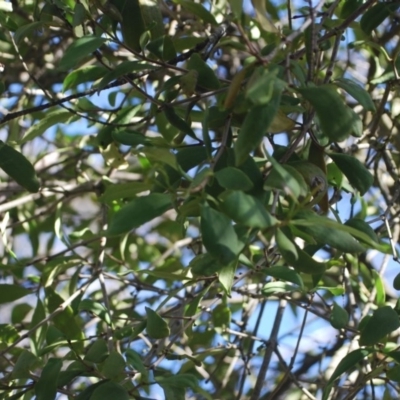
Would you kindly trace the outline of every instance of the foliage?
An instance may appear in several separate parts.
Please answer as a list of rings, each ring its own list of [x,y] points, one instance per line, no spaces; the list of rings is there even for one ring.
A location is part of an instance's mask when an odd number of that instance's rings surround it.
[[[308,399],[398,398],[400,377],[399,318],[396,289],[400,289],[396,248],[399,235],[399,111],[398,88],[399,18],[397,2],[348,0],[312,2],[225,0],[203,1],[177,0],[49,0],[32,2],[0,1],[0,60],[4,65],[1,86],[0,192],[1,196],[0,372],[0,399],[175,399]]]

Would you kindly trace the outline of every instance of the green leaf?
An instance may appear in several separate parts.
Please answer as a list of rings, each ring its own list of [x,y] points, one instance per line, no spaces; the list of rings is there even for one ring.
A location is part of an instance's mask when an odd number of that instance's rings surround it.
[[[99,66],[89,65],[75,70],[69,73],[66,77],[63,82],[63,92],[67,91],[68,89],[75,88],[80,84],[89,82],[93,82],[103,77],[108,71],[105,67]]]
[[[285,282],[273,281],[275,282],[270,282],[264,285],[264,286],[261,291],[262,294],[267,297],[275,295],[279,293],[289,293],[299,289],[297,288],[292,285]]]
[[[241,191],[234,191],[224,197],[221,209],[236,222],[249,227],[264,229],[272,226],[276,224],[277,220],[269,214],[265,207],[260,200],[250,195],[246,194]]]
[[[84,337],[82,329],[75,319],[73,311],[71,307],[67,306],[65,309],[53,317],[52,322],[53,320],[54,325],[68,340],[77,341],[77,343],[74,343],[74,347],[77,348],[83,347],[81,341]],[[47,297],[47,301],[48,309],[50,313],[54,312],[65,300],[49,286],[45,290]]]
[[[146,145],[150,146],[152,145],[152,141],[144,135],[142,133],[134,131],[113,131],[112,134],[112,138],[117,142],[126,145],[135,147],[139,145]]]
[[[108,349],[107,344],[105,340],[101,338],[99,338],[90,346],[84,358],[84,362],[85,361],[96,363],[100,363],[104,361],[107,357],[108,355]]]
[[[40,184],[37,178],[35,170],[32,164],[19,152],[10,146],[0,140],[0,168],[20,185],[31,192],[39,192]]]
[[[358,135],[362,132],[362,124],[359,118],[355,112],[345,104],[333,85],[322,85],[317,87],[307,87],[298,89],[302,96],[312,104],[316,112],[322,132],[333,142],[339,142],[348,138],[350,134],[355,133]]]
[[[114,216],[107,231],[107,235],[116,235],[128,232],[159,216],[172,207],[171,199],[170,195],[154,193],[147,196],[138,197],[120,209]]]
[[[167,322],[162,318],[154,311],[150,307],[145,307],[147,316],[147,323],[146,327],[147,333],[151,338],[156,339],[160,339],[168,337],[170,334],[170,330]]]
[[[198,53],[193,53],[190,58],[187,65],[187,69],[190,71],[196,71],[198,74],[197,79],[197,83],[203,88],[211,90],[215,90],[220,88],[220,83],[214,72],[208,65],[205,61],[204,62]]]
[[[224,265],[227,265],[236,259],[243,247],[243,245],[239,242],[238,237],[230,219],[226,216],[218,211],[215,210],[206,203],[201,207],[201,231],[204,245],[211,255]]]
[[[59,68],[62,70],[67,70],[74,67],[81,61],[89,55],[96,50],[107,41],[107,39],[92,35],[88,35],[80,38],[74,41],[66,50],[59,64]]]
[[[339,376],[348,371],[356,368],[357,364],[371,353],[372,350],[368,349],[357,349],[346,355],[339,363],[329,380],[328,385],[334,382]]]
[[[116,382],[108,381],[101,384],[96,387],[90,397],[90,400],[103,400],[107,399],[118,400],[130,400],[130,396],[125,388]],[[79,398],[76,400],[80,400]]]
[[[20,304],[18,304],[13,307],[11,317],[11,323],[14,325],[21,323],[32,309],[32,306],[28,304],[24,303]]]
[[[297,285],[301,288],[305,287],[304,286],[303,281],[301,277],[295,270],[282,266],[274,266],[270,267],[265,270],[265,274],[284,281],[293,283]]]
[[[106,188],[100,199],[104,202],[111,202],[114,200],[126,199],[136,197],[138,193],[141,193],[151,189],[152,185],[151,183],[139,182],[131,182],[127,183],[120,183],[112,184]]]
[[[265,105],[269,103],[272,99],[274,95],[282,90],[286,87],[286,83],[278,78],[277,76],[279,72],[279,68],[274,68],[271,70],[264,67],[258,67],[253,73],[248,82],[246,86],[246,97],[255,105]]]
[[[321,262],[316,261],[315,259],[306,252],[295,245],[297,254],[298,254],[298,258],[292,261],[290,265],[294,267],[296,271],[314,275],[316,275],[324,273],[326,269],[326,264]]]
[[[37,21],[22,26],[18,28],[14,35],[14,40],[16,44],[19,44],[24,38],[29,36],[33,36],[33,33],[40,31],[43,27],[49,25],[45,22],[39,21]]]
[[[24,287],[18,285],[10,284],[0,284],[0,304],[2,304],[12,302],[27,295],[32,294],[32,291],[24,288]]]
[[[117,351],[113,350],[110,354],[105,360],[101,368],[102,373],[106,378],[111,379],[124,378],[124,373],[126,364],[124,359],[122,355]]]
[[[330,317],[330,321],[332,326],[337,329],[341,329],[345,328],[348,323],[349,319],[349,316],[346,310],[341,307],[335,302],[334,302]]]
[[[295,263],[298,259],[298,255],[295,243],[287,236],[285,234],[281,229],[277,229],[275,236],[276,241],[279,251],[284,259],[290,264],[291,264]]]
[[[195,15],[197,17],[201,19],[206,23],[208,23],[215,26],[218,25],[213,15],[205,8],[200,4],[195,3],[191,0],[172,0],[174,1],[174,3],[182,5],[183,8],[188,11]]]
[[[370,225],[370,224],[359,218],[355,217],[348,220],[345,223],[346,226],[349,226],[358,230],[369,236],[374,242],[379,243],[379,240],[377,235]]]
[[[9,344],[10,344],[16,341],[19,337],[17,329],[13,326],[9,324],[0,324],[0,343]]]
[[[196,255],[190,262],[189,267],[194,276],[211,276],[219,272],[223,267],[217,260],[208,253],[204,253]]]
[[[99,83],[99,84],[95,86],[99,91],[108,85],[112,81],[124,75],[130,74],[136,72],[148,70],[152,70],[156,68],[153,64],[147,63],[143,63],[136,61],[124,61],[117,65],[113,70],[109,71],[105,74],[103,74],[103,79]]]
[[[360,195],[364,195],[372,185],[374,179],[371,173],[367,169],[359,160],[352,156],[346,154],[330,153],[327,155],[332,159],[342,172],[347,178],[352,186],[362,194]]]
[[[291,223],[297,226],[300,230],[313,237],[317,244],[327,245],[347,253],[356,253],[365,251],[365,247],[353,238],[351,234],[347,232],[347,227],[326,217],[319,216],[309,211],[303,211],[296,214],[296,219],[292,220]]]
[[[100,303],[89,299],[85,299],[81,301],[80,302],[78,308],[79,311],[87,311],[95,315],[105,322],[106,324],[111,325],[111,323],[110,316],[108,311],[103,304]]]
[[[372,269],[372,273],[374,280],[374,284],[376,292],[376,296],[375,299],[376,303],[378,306],[382,306],[385,304],[386,298],[385,287],[383,279],[375,269]]]
[[[393,284],[394,289],[399,290],[400,290],[400,273],[398,273],[394,279]]]
[[[178,116],[173,108],[167,106],[167,107],[164,108],[164,113],[166,118],[170,124],[178,129],[193,138],[197,138],[194,132],[188,123],[184,120]]]
[[[307,185],[302,175],[294,168],[289,165],[282,165],[273,157],[267,156],[267,157],[271,163],[273,168],[265,181],[264,188],[267,189],[271,188],[283,190],[287,194],[291,196],[294,199],[298,200],[300,196],[305,196],[307,193]]]
[[[137,352],[132,349],[127,349],[125,353],[125,356],[128,363],[131,366],[142,374],[146,375],[147,371],[144,365],[141,357]]]
[[[219,270],[218,275],[218,279],[228,296],[229,294],[230,296],[232,286],[234,282],[234,278],[237,267],[237,261],[235,260],[229,264],[225,265]]]
[[[277,92],[268,104],[255,106],[251,108],[247,114],[239,132],[238,137],[235,143],[234,148],[237,166],[241,165],[247,158],[250,152],[252,152],[259,145],[278,111],[280,102],[280,92]]]
[[[171,39],[168,35],[164,35],[159,37],[156,39],[149,42],[146,47],[152,53],[161,60],[168,62],[170,60],[176,57],[176,52],[173,41]]]
[[[35,138],[44,134],[47,129],[59,123],[66,123],[70,121],[75,116],[68,111],[64,109],[58,109],[54,111],[46,113],[43,118],[41,118],[39,122],[33,124],[25,133],[21,141],[22,145],[23,144]]]
[[[43,369],[41,375],[39,379],[35,385],[35,390],[36,400],[55,400],[57,395],[57,384],[58,378],[62,365],[61,359],[50,358]]]
[[[369,35],[375,29],[390,15],[391,11],[395,11],[398,7],[398,4],[394,3],[395,4],[388,4],[384,2],[379,2],[374,5],[365,12],[362,16],[360,23],[361,28],[365,33]]]
[[[245,173],[239,169],[232,167],[226,167],[216,172],[214,175],[218,181],[219,184],[223,187],[230,190],[237,190],[248,191],[253,188],[253,183]]]
[[[393,308],[389,306],[386,306],[376,309],[373,314],[362,329],[359,342],[361,346],[368,346],[376,344],[386,336],[392,332],[400,327],[400,323],[399,316]]]
[[[344,78],[339,78],[334,81],[339,87],[343,89],[354,98],[357,102],[363,106],[366,111],[370,111],[375,112],[376,110],[375,106],[373,102],[370,94],[361,86],[357,84],[351,80]]]
[[[29,379],[31,376],[31,370],[33,370],[36,363],[39,361],[37,357],[28,350],[23,350],[19,356],[17,361],[13,367],[11,375],[13,379]]]
[[[216,327],[226,328],[229,327],[231,319],[231,311],[229,307],[225,304],[221,303],[214,308],[212,312],[212,317],[213,325]]]
[[[114,124],[126,124],[131,122],[132,118],[136,115],[138,111],[138,107],[125,107],[119,111],[115,117],[111,122]],[[115,130],[115,127],[111,125],[102,128],[98,133],[96,138],[99,145],[103,148],[107,148],[113,141],[113,134]]]

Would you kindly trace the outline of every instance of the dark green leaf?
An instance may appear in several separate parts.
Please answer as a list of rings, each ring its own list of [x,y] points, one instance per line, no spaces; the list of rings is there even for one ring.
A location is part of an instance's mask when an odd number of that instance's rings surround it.
[[[295,270],[282,266],[274,266],[267,268],[265,271],[266,275],[274,277],[274,278],[293,283],[297,285],[302,288],[304,287],[303,281],[301,277]]]
[[[212,208],[207,203],[202,206],[201,213],[201,231],[205,247],[210,253],[214,257],[223,264],[225,265],[229,264],[236,259],[243,247],[243,246],[239,241],[231,221],[228,217]]]
[[[74,116],[72,113],[67,110],[63,109],[59,109],[48,113],[36,123],[32,124],[32,125],[25,133],[22,139],[21,143],[23,144],[35,138],[44,134],[47,129],[59,123],[66,123],[70,121]]]
[[[36,400],[55,400],[57,395],[57,384],[58,378],[62,365],[61,359],[50,358],[47,363],[43,369],[39,379],[35,385],[35,390]]]
[[[117,212],[111,222],[107,232],[108,235],[116,235],[128,232],[133,229],[136,228],[162,214],[172,207],[171,199],[170,195],[154,193],[147,196],[138,197],[126,205]]]
[[[81,311],[87,311],[97,316],[109,325],[111,324],[110,316],[109,313],[103,304],[100,303],[89,299],[85,299],[79,302],[78,310]]]
[[[298,228],[314,238],[317,244],[328,245],[344,252],[351,253],[362,252],[366,249],[348,233],[345,226],[341,224],[329,219],[326,217],[319,216],[311,212],[305,211],[297,214],[296,219],[292,221]]]
[[[92,35],[88,35],[80,38],[74,41],[68,48],[65,52],[59,64],[59,68],[63,70],[67,70],[74,67],[83,59],[88,57],[92,52],[96,50],[107,41],[107,39]]]
[[[275,237],[276,241],[279,251],[284,259],[290,264],[291,264],[295,263],[298,259],[298,255],[296,246],[294,242],[287,236],[285,234],[281,229],[277,229]]]
[[[329,156],[335,163],[347,178],[352,186],[359,191],[361,195],[365,194],[372,185],[373,183],[373,176],[367,169],[359,160],[352,156],[346,154],[330,153]]]
[[[329,384],[333,383],[339,376],[348,371],[356,368],[357,364],[370,354],[372,350],[364,349],[357,349],[346,355],[339,363],[329,380],[328,383]]]
[[[85,361],[96,363],[100,363],[102,362],[107,358],[108,354],[108,349],[107,344],[105,340],[101,338],[99,338],[91,345],[84,358]]]
[[[198,53],[194,53],[190,58],[187,65],[187,69],[196,71],[198,73],[197,80],[198,84],[203,88],[211,90],[215,90],[220,88],[220,83],[214,72],[202,59]]]
[[[16,304],[12,310],[11,319],[11,323],[14,325],[22,322],[30,311],[32,310],[32,306],[28,304],[24,303],[20,304]]]
[[[221,186],[227,189],[232,190],[238,190],[247,191],[253,189],[253,183],[244,172],[239,169],[232,167],[226,167],[216,172],[214,176],[215,176]]]
[[[378,243],[379,241],[377,234],[375,232],[367,222],[358,218],[352,218],[347,221],[346,221],[345,225],[348,226],[352,227],[369,236],[374,242]]]
[[[81,326],[76,322],[74,314],[72,308],[68,306],[61,312],[54,316],[52,320],[56,328],[64,335],[66,339],[74,341],[76,348],[81,348],[82,346],[81,340],[83,339],[83,334]],[[54,312],[64,301],[64,299],[50,287],[45,289],[47,297],[47,301],[48,309],[50,313]]]
[[[124,61],[116,66],[113,70],[108,72],[107,74],[103,74],[103,79],[99,83],[99,84],[95,86],[99,91],[105,87],[112,81],[124,75],[130,74],[136,72],[147,70],[152,70],[156,68],[154,65],[147,63],[143,63],[136,61]]]
[[[223,266],[213,257],[208,253],[203,253],[205,254],[200,254],[195,257],[191,260],[189,264],[189,269],[190,267],[192,273],[196,276],[209,276],[213,275],[217,273],[221,270]]]
[[[32,291],[25,288],[19,285],[7,284],[0,284],[0,304],[2,304],[12,302],[27,295],[32,294]]]
[[[103,383],[95,388],[91,396],[90,395],[90,400],[103,400],[107,399],[118,400],[130,400],[130,396],[125,388],[116,382],[109,381]],[[76,399],[79,400],[81,399]]]
[[[29,379],[31,375],[31,371],[35,365],[38,361],[37,357],[28,350],[23,350],[19,356],[17,361],[13,367],[12,374],[13,379]]]
[[[391,11],[395,11],[398,6],[399,5],[395,3],[391,4],[387,4],[386,2],[379,2],[374,5],[365,12],[362,16],[360,23],[361,28],[365,33],[370,34],[375,29],[390,15]]]
[[[355,112],[345,104],[333,85],[322,85],[318,87],[307,87],[299,89],[298,90],[304,98],[310,102],[315,109],[318,117],[319,123],[323,133],[333,142],[337,142],[345,140],[350,134],[355,133],[358,137],[360,134],[360,129],[362,132],[362,124],[359,118]]]
[[[279,108],[280,98],[280,91],[272,99],[268,104],[255,106],[251,108],[246,116],[239,132],[238,138],[235,143],[234,147],[237,166],[242,164],[247,158],[250,152],[252,152],[260,144]]]
[[[400,290],[400,273],[398,273],[394,279],[393,284],[394,289],[399,290]]]
[[[349,316],[346,310],[341,307],[335,302],[334,302],[330,317],[330,321],[332,326],[337,329],[341,329],[345,328],[348,323],[349,319]]]
[[[246,194],[241,191],[233,191],[225,197],[221,207],[221,209],[235,221],[248,227],[264,229],[272,226],[276,224],[276,219],[270,215],[260,200],[250,195]]]
[[[400,323],[399,316],[393,308],[389,306],[385,306],[375,310],[371,318],[367,321],[366,325],[362,329],[359,342],[361,346],[366,346],[373,345],[377,343],[384,338],[384,337],[400,327]]]
[[[200,4],[196,3],[191,0],[173,0],[175,4],[180,4],[186,10],[190,12],[195,16],[201,19],[206,23],[208,23],[215,26],[218,24],[217,23],[213,15],[205,8]]]
[[[40,184],[37,178],[35,170],[31,163],[19,152],[10,146],[1,141],[0,142],[0,168],[5,172],[20,185],[26,189],[31,192],[39,192]]]
[[[165,113],[166,118],[170,124],[178,129],[184,133],[194,138],[196,137],[195,134],[189,124],[184,120],[177,115],[174,109],[170,107],[166,107],[164,110],[164,115]]]
[[[154,311],[150,308],[146,306],[147,322],[146,328],[148,336],[154,339],[160,339],[168,337],[170,334],[170,330],[166,321],[162,318]]]
[[[357,102],[363,106],[366,111],[370,111],[374,112],[376,109],[370,94],[361,86],[357,84],[351,80],[344,78],[339,78],[334,81],[339,87],[343,89],[354,98]]]
[[[37,21],[22,26],[18,28],[14,35],[14,40],[16,44],[19,44],[25,37],[32,36],[35,32],[40,31],[43,27],[47,25],[47,22]]]
[[[114,349],[110,354],[105,360],[101,368],[101,371],[104,376],[109,379],[124,378],[124,373],[126,364],[124,359],[122,355],[116,351]]]
[[[246,87],[246,97],[255,105],[265,105],[269,103],[276,94],[277,92],[280,93],[286,85],[286,83],[278,78],[279,69],[275,68],[271,70],[267,69],[264,67],[260,67],[255,70],[253,74],[249,80]]]
[[[144,192],[151,189],[152,185],[153,184],[141,182],[130,182],[128,183],[113,184],[107,187],[100,199],[104,202],[110,202],[114,200],[125,199],[136,197],[137,194]]]
[[[161,36],[156,39],[151,41],[147,44],[146,48],[155,55],[158,59],[165,61],[172,59],[176,56],[176,51],[173,42],[169,36]]]
[[[75,70],[67,75],[63,82],[63,90],[64,92],[72,88],[76,88],[80,84],[89,82],[93,82],[101,78],[106,74],[108,70],[104,67],[100,66],[89,65]]]

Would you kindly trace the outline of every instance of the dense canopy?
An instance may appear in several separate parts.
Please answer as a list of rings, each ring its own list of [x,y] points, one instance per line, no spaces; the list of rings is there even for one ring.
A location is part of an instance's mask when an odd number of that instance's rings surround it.
[[[400,392],[399,306],[396,291],[400,286],[397,242],[400,234],[399,213],[399,119],[400,15],[398,2],[369,0],[300,1],[266,0],[0,0],[0,61],[3,65],[0,80],[0,278],[0,399],[46,400],[205,399],[267,400],[280,399],[397,399]]]

